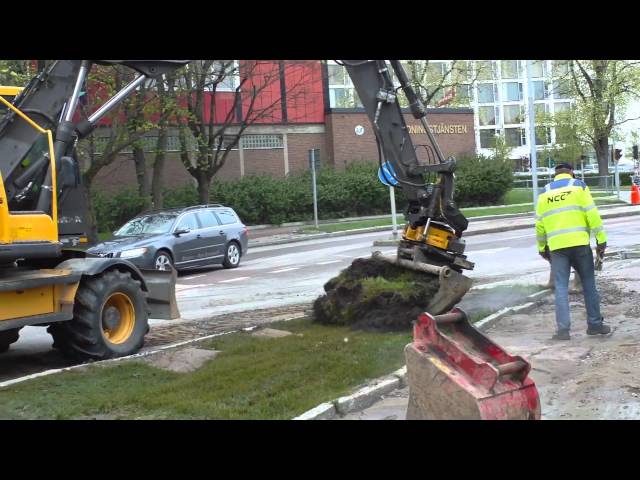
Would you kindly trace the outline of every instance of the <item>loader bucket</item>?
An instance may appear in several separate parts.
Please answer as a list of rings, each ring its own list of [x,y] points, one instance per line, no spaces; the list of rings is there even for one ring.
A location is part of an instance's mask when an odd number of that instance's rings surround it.
[[[449,311],[453,306],[457,304],[472,286],[472,280],[446,266],[436,266],[425,263],[397,258],[392,258],[386,257],[379,252],[374,252],[373,257],[378,258],[390,263],[412,270],[438,276],[439,280],[439,288],[435,295],[433,296],[425,310],[435,315]]]
[[[458,419],[474,420],[487,419],[540,419],[541,415],[539,397],[535,384],[528,376],[530,365],[523,357],[510,355],[471,325],[465,313],[457,308],[446,314],[436,316],[426,313],[422,314],[414,325],[414,341],[405,347],[408,383],[410,390],[409,401],[406,418],[410,420],[417,419],[449,420]]]
[[[175,287],[177,279],[177,271],[172,268],[168,271],[150,270],[141,270],[148,289],[147,303],[150,309],[150,318],[169,320],[178,319],[180,315],[177,304]]]

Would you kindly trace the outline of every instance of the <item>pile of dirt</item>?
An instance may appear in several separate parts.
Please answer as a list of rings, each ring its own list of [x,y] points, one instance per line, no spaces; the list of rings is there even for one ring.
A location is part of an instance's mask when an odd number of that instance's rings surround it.
[[[389,331],[410,329],[412,324],[424,310],[439,288],[438,276],[406,269],[372,256],[371,258],[362,258],[354,260],[350,266],[324,285],[325,294],[314,301],[313,308],[313,321],[323,324],[348,325],[355,329]]]

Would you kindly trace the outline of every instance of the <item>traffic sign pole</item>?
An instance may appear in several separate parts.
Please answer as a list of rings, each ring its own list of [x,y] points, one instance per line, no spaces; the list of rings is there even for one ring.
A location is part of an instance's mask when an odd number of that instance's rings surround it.
[[[395,191],[394,187],[390,187],[389,189],[390,193],[390,198],[392,218],[392,234],[395,240],[396,237],[397,239],[398,232],[397,225],[396,210],[395,195]]]

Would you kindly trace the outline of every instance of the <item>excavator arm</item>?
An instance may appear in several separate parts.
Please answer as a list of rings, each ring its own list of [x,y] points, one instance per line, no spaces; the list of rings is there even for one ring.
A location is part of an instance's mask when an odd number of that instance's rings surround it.
[[[426,109],[414,91],[400,62],[396,60],[342,60],[341,64],[345,66],[372,125],[378,145],[380,166],[385,160],[391,167],[391,183],[399,187],[409,203],[405,214],[408,222],[398,252],[398,258],[408,258],[416,262],[440,266],[446,265],[456,270],[473,268],[473,263],[469,262],[464,255],[465,244],[461,237],[468,225],[468,221],[457,207],[453,199],[456,162],[453,157],[445,159],[426,121]],[[403,91],[408,102],[408,106],[413,116],[421,121],[431,144],[425,146],[429,158],[428,162],[420,161],[414,144],[409,133],[398,97],[398,90]],[[395,74],[399,86],[395,85],[391,71]]]

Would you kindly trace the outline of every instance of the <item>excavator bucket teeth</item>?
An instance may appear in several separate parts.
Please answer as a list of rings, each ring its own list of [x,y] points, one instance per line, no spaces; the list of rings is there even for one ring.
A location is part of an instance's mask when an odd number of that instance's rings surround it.
[[[178,319],[180,315],[177,304],[175,287],[177,279],[177,272],[172,267],[170,271],[148,270],[141,270],[148,289],[147,301],[150,311],[150,318],[169,320]]]
[[[463,311],[457,308],[446,314],[440,315],[422,314],[414,325],[414,341],[405,347],[408,382],[410,392],[406,419],[438,420],[455,419],[479,420],[483,419],[538,420],[541,416],[539,396],[534,382],[529,378],[530,364],[521,356],[512,356],[472,326]]]

